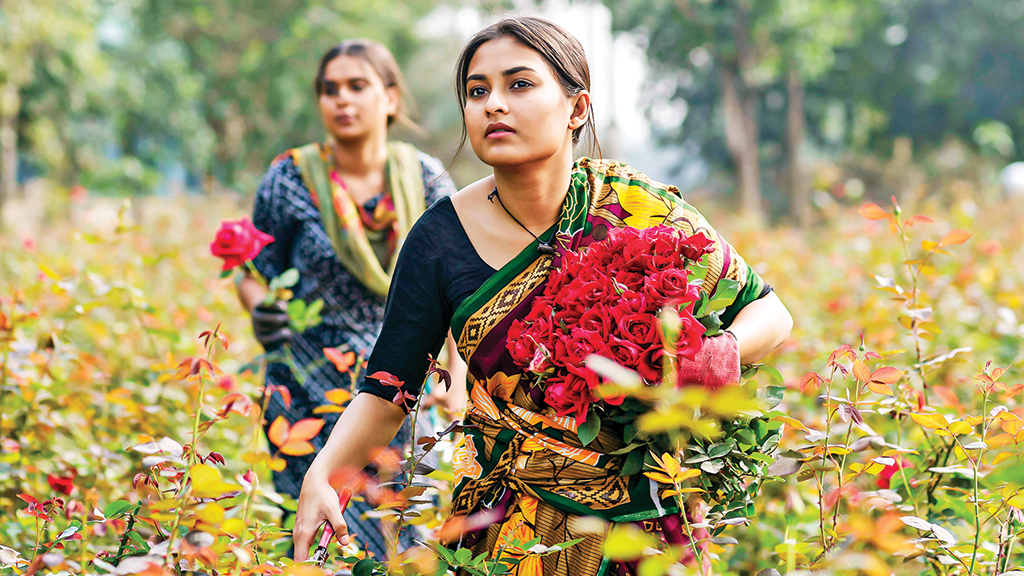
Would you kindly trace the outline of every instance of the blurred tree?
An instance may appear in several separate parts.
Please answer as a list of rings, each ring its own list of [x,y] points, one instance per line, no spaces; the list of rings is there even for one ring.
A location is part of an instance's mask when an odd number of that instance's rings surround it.
[[[683,126],[689,138],[693,132],[703,144],[724,136],[724,144],[737,173],[741,212],[748,217],[762,217],[761,135],[762,123],[759,119],[769,89],[784,84],[787,106],[785,128],[787,179],[794,211],[804,225],[810,221],[807,187],[800,166],[800,152],[805,136],[804,84],[822,78],[834,65],[836,49],[858,41],[862,29],[878,17],[872,5],[852,0],[678,0],[647,0],[625,3],[608,1],[619,29],[639,29],[647,33],[648,55],[654,67],[666,73],[655,76],[678,79],[675,96],[686,98],[693,108],[706,108],[708,113],[689,114]],[[722,125],[707,124],[713,110],[719,110],[723,119]]]
[[[368,36],[390,47],[401,65],[419,44],[413,25],[435,2],[403,2],[399,0],[316,0],[304,3],[293,0],[142,0],[133,11],[137,29],[133,46],[123,51],[126,58],[134,59],[144,78],[161,79],[156,87],[148,81],[122,93],[124,100],[134,99],[133,113],[121,115],[128,150],[150,136],[170,140],[179,148],[189,170],[203,175],[208,189],[215,181],[249,190],[270,159],[285,149],[324,137],[311,88],[318,58],[327,48],[345,38]],[[191,104],[185,109],[179,105],[185,100]],[[162,59],[158,67],[152,61]]]
[[[93,0],[35,0],[31,2],[5,2],[0,11],[0,205],[18,189],[19,140],[24,139],[33,159],[38,163],[61,174],[66,181],[79,159],[72,144],[75,140],[73,133],[81,127],[67,121],[69,113],[79,115],[86,112],[97,81],[104,74],[104,61],[93,40],[93,29],[98,10]]]

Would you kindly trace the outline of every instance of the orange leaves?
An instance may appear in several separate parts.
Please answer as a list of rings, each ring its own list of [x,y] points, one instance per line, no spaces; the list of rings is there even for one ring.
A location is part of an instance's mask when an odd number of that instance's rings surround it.
[[[965,243],[973,235],[969,232],[961,229],[954,229],[945,235],[939,242],[939,247],[943,247]]]
[[[872,372],[862,361],[858,360],[854,362],[853,369],[854,376],[861,382],[865,382],[867,387],[874,392],[885,395],[893,395],[890,386],[898,382],[905,374],[905,372],[891,367],[881,367]]]
[[[323,352],[328,359],[335,365],[339,372],[344,373],[348,372],[356,363],[357,359],[355,352],[351,351],[344,352],[336,348],[323,348]]]
[[[301,420],[289,427],[289,423],[283,416],[279,416],[271,425],[268,431],[268,438],[283,454],[291,456],[300,456],[313,453],[315,449],[309,441],[319,433],[324,424],[323,420],[310,418]]]
[[[351,392],[345,389],[337,388],[328,391],[324,393],[325,398],[331,404],[322,405],[315,408],[312,412],[316,415],[328,413],[342,413],[345,409],[345,405],[352,397]]]
[[[878,205],[874,203],[866,203],[857,210],[862,216],[870,220],[888,220],[891,215]]]

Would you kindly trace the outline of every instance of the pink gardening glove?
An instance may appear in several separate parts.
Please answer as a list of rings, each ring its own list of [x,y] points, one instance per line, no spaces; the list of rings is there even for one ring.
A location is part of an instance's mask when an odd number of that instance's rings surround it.
[[[678,374],[678,386],[699,385],[712,390],[725,386],[738,383],[740,379],[740,366],[738,344],[735,336],[730,332],[724,332],[717,336],[703,339],[702,348],[693,361],[683,358],[679,359]]]

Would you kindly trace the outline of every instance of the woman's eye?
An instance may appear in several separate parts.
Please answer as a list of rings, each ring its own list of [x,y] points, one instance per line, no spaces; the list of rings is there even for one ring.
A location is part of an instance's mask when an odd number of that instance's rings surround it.
[[[517,80],[512,83],[511,88],[516,89],[521,89],[531,87],[532,85],[531,83],[525,80]]]
[[[483,95],[487,91],[483,87],[477,86],[469,89],[468,94],[469,98],[475,98]]]
[[[351,85],[351,89],[355,92],[359,92],[365,89],[367,85],[363,82],[356,82]]]
[[[333,97],[339,95],[339,87],[336,83],[332,82],[325,82],[323,89],[323,94],[326,96]]]

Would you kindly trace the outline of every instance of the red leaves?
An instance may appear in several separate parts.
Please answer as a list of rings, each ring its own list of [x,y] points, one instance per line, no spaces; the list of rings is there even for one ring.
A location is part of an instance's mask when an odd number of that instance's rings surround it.
[[[19,498],[28,504],[28,507],[22,512],[43,520],[49,520],[49,514],[46,509],[47,504],[52,504],[52,500],[48,500],[41,503],[33,497],[26,494],[18,494],[18,499]]]
[[[74,484],[74,479],[77,474],[75,468],[70,468],[66,476],[57,476],[53,474],[47,474],[47,482],[54,491],[60,494],[70,495],[76,490],[76,486]]]
[[[283,416],[279,416],[271,425],[268,431],[268,438],[283,454],[291,456],[300,456],[313,453],[315,449],[309,441],[319,433],[324,424],[323,420],[310,418],[301,420],[289,427],[289,423]]]
[[[282,385],[267,385],[264,392],[266,394],[272,395],[276,390],[281,396],[285,408],[289,408],[292,400],[291,394],[289,389]]]

